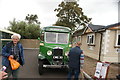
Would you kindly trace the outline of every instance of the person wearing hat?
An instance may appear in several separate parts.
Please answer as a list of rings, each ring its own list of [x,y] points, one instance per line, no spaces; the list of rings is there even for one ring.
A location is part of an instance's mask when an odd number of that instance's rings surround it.
[[[21,37],[19,34],[13,34],[11,37],[12,41],[6,44],[2,49],[2,66],[4,66],[8,68],[4,71],[8,74],[8,78],[9,78],[11,74],[14,79],[15,80],[17,80],[18,76],[18,75],[20,68],[16,69],[17,70],[12,70],[9,59],[7,58],[12,58],[19,62],[21,66],[22,65],[23,67],[24,63],[24,54],[22,45],[19,41]]]

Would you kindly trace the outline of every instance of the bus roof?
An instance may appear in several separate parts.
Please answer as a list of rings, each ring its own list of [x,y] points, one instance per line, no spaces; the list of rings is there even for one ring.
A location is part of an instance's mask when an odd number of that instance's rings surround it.
[[[18,34],[16,33],[8,30],[2,29],[0,29],[1,32],[5,32],[11,34]]]
[[[43,30],[45,31],[49,31],[62,32],[71,32],[71,29],[67,27],[59,26],[46,26],[48,27],[43,27]]]

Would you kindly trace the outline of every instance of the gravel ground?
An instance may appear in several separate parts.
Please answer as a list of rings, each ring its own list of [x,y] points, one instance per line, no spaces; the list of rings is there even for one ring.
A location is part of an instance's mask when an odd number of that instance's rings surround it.
[[[93,78],[94,76],[97,63],[97,60],[93,59],[89,57],[85,56],[85,61],[83,70],[90,76]],[[110,65],[107,78],[111,79],[115,79],[117,74],[118,74],[118,69],[120,68],[120,64],[110,64]]]

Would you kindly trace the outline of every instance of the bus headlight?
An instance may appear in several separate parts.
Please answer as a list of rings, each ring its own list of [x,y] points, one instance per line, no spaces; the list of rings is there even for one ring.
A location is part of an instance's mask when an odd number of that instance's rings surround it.
[[[71,43],[70,45],[69,43],[69,47],[72,47]]]
[[[44,46],[44,43],[40,43],[40,46]]]
[[[69,51],[65,52],[65,56],[68,56],[69,52],[67,52]]]
[[[52,51],[48,50],[50,51],[47,51],[47,55],[50,55],[48,56],[52,55]]]

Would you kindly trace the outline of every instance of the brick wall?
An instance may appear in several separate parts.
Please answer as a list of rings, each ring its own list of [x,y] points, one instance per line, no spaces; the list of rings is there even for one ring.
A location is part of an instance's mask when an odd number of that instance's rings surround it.
[[[20,41],[22,44],[24,49],[35,49],[39,48],[39,40],[35,39],[21,39]]]

